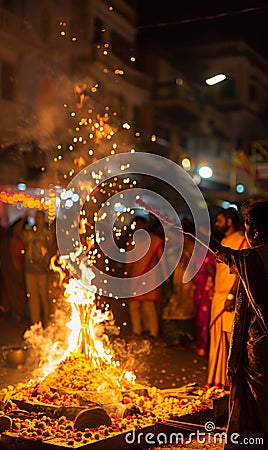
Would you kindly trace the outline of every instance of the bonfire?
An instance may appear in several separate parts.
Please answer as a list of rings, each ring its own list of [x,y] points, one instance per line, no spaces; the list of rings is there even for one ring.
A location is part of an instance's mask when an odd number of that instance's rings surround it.
[[[82,280],[71,278],[64,284],[64,277],[60,277],[64,290],[65,305],[69,306],[69,319],[66,324],[67,342],[64,347],[63,341],[43,340],[43,344],[50,349],[41,359],[37,374],[27,383],[20,383],[0,391],[2,410],[0,414],[0,423],[1,441],[17,446],[26,441],[32,443],[32,450],[37,441],[47,444],[52,444],[57,448],[64,446],[68,448],[82,445],[89,449],[100,440],[114,439],[113,445],[128,449],[128,439],[133,439],[133,430],[156,432],[156,425],[165,424],[173,429],[174,422],[202,413],[204,421],[213,420],[213,409],[209,403],[212,399],[225,396],[224,392],[218,389],[211,389],[207,391],[197,389],[195,383],[180,388],[161,390],[153,386],[137,383],[135,374],[130,368],[128,363],[132,360],[131,355],[120,360],[105,331],[105,324],[114,322],[112,312],[108,309],[99,309],[95,301],[96,287],[92,283],[94,276],[91,266],[81,265]],[[35,325],[25,333],[30,342],[32,336],[43,335],[39,325]],[[128,346],[119,340],[118,349]],[[143,349],[149,350],[151,344],[147,341]],[[184,425],[185,433],[189,432],[189,425]],[[188,395],[194,390],[194,396]]]

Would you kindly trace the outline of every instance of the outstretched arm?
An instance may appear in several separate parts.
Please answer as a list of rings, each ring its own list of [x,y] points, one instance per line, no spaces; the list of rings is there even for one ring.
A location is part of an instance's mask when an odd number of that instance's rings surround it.
[[[230,265],[230,258],[232,254],[233,250],[231,248],[224,246],[217,240],[213,238],[211,238],[210,243],[210,245],[209,245],[211,249],[214,253],[216,261],[220,263],[224,263],[228,265]]]

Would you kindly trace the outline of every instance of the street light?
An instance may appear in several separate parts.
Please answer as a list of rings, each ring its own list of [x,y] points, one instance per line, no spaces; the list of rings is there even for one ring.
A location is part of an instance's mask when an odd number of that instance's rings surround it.
[[[218,74],[206,79],[205,82],[207,85],[211,86],[216,84],[226,79],[226,75],[222,74]]]
[[[245,188],[243,184],[237,184],[236,187],[236,192],[239,193],[243,193],[245,190]]]
[[[208,179],[212,177],[213,173],[212,169],[208,166],[204,166],[200,167],[198,172],[201,177],[205,179]]]
[[[183,169],[187,171],[191,170],[191,162],[189,158],[183,158],[182,162],[181,162]]]

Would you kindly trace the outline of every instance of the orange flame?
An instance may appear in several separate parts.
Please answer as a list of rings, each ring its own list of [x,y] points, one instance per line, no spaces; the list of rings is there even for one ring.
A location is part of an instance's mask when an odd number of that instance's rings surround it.
[[[82,262],[81,266],[82,276],[82,283],[74,279],[71,279],[65,290],[65,295],[72,308],[72,312],[70,322],[66,325],[72,330],[69,339],[69,352],[83,353],[86,357],[91,359],[97,365],[103,363],[110,364],[112,360],[112,355],[109,348],[105,348],[104,343],[108,341],[108,337],[102,333],[102,329],[101,324],[106,321],[111,319],[111,311],[104,312],[97,309],[95,302],[96,287],[90,283],[94,276],[94,274],[90,267],[86,267]],[[85,279],[87,286],[82,286]]]
[[[71,306],[71,314],[69,322],[65,325],[71,330],[68,340],[68,347],[63,356],[62,360],[66,358],[71,354],[82,355],[87,359],[91,361],[94,366],[99,367],[108,372],[115,370],[117,380],[114,380],[118,386],[125,380],[134,384],[136,377],[132,372],[122,369],[122,373],[118,372],[121,363],[115,359],[115,355],[110,346],[109,339],[104,330],[105,323],[113,321],[113,315],[111,310],[102,310],[97,308],[95,296],[97,288],[91,283],[95,276],[91,267],[81,263],[80,266],[82,276],[80,281],[71,277],[66,284],[64,295],[67,301]],[[51,264],[52,269],[58,271],[59,268],[52,259]],[[59,272],[61,277],[60,282],[62,284],[63,273]],[[64,256],[59,262],[64,263]]]

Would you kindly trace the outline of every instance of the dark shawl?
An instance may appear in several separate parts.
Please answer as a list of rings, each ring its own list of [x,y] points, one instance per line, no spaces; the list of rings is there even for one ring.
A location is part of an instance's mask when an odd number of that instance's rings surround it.
[[[258,445],[257,448],[268,448],[268,336],[268,243],[255,248],[236,251],[221,246],[216,253],[217,260],[228,265],[233,273],[239,273],[240,279],[236,302],[236,310],[231,344],[228,362],[228,376],[231,381],[229,433],[238,433],[242,436],[262,436],[265,440],[265,446]],[[225,448],[232,448],[228,444]]]

